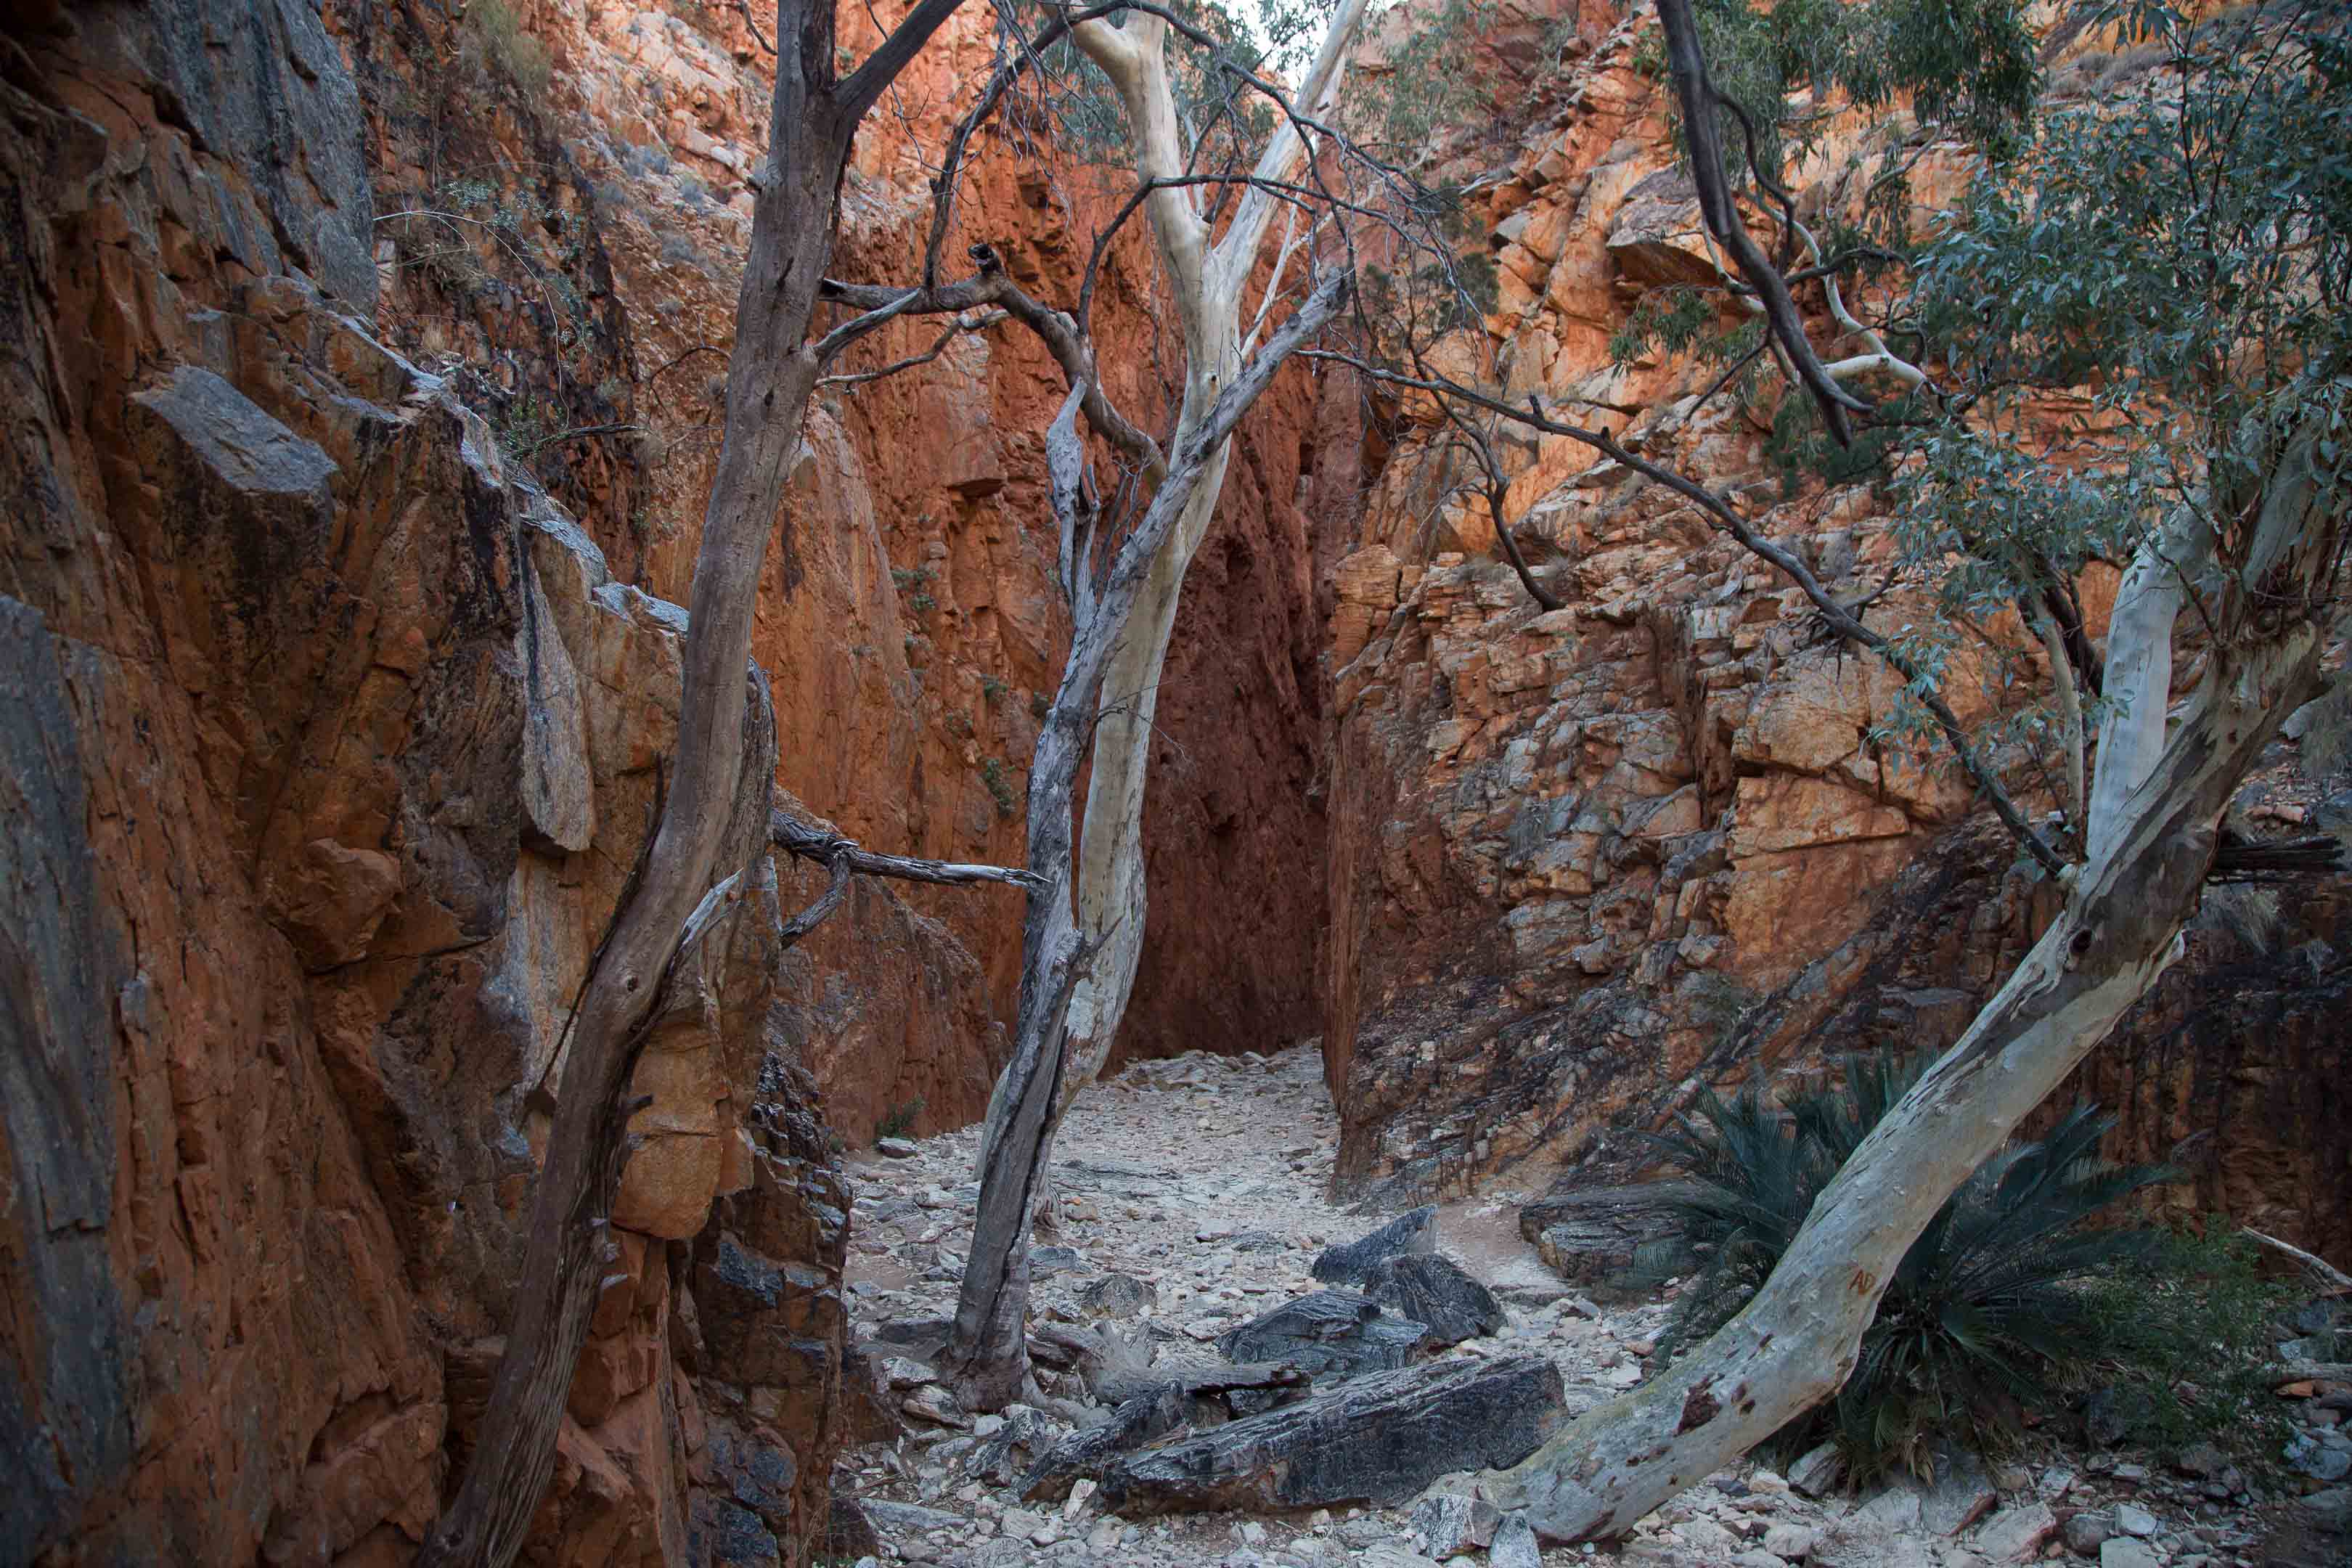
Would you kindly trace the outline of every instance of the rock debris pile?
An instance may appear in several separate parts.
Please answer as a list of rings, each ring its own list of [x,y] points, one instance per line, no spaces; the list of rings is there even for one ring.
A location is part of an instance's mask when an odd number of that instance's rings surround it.
[[[1031,1341],[1038,1398],[995,1415],[967,1415],[927,1366],[951,1316],[974,1202],[975,1130],[891,1145],[851,1162],[857,1197],[849,1270],[861,1439],[835,1473],[835,1556],[989,1568],[1043,1562],[1076,1568],[1417,1568],[1431,1563],[1655,1564],[1663,1568],[1987,1568],[2054,1554],[2113,1568],[2226,1568],[2253,1561],[2258,1522],[2204,1496],[2200,1481],[2114,1460],[1990,1473],[1969,1462],[1946,1465],[1934,1486],[1899,1485],[1862,1501],[1829,1490],[1836,1467],[1815,1455],[1782,1474],[1745,1465],[1679,1497],[1612,1548],[1549,1548],[1475,1474],[1527,1452],[1567,1418],[1641,1383],[1666,1309],[1661,1301],[1618,1302],[1562,1282],[1519,1232],[1517,1194],[1388,1216],[1348,1213],[1324,1196],[1338,1129],[1311,1044],[1266,1057],[1189,1056],[1136,1065],[1080,1096],[1056,1143],[1051,1228],[1036,1239]]]

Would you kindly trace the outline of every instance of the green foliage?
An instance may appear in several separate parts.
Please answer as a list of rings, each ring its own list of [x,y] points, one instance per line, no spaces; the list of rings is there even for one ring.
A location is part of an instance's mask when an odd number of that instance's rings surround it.
[[[479,81],[503,81],[518,91],[527,105],[542,99],[551,80],[551,59],[544,44],[526,32],[514,10],[503,0],[472,0],[457,27],[457,54],[461,68]]]
[[[1855,1372],[1836,1397],[1780,1436],[1797,1447],[1834,1436],[1861,1479],[1900,1468],[1925,1473],[1935,1438],[1963,1431],[1988,1444],[2010,1431],[2020,1405],[2053,1400],[2060,1379],[2084,1360],[2092,1320],[2078,1284],[2145,1247],[2140,1232],[2089,1229],[2084,1223],[2105,1206],[2168,1175],[2161,1167],[2108,1165],[2096,1152],[2113,1121],[2078,1105],[2044,1139],[2011,1144],[1975,1173],[1938,1211],[1903,1258],[1861,1343]],[[1663,1354],[1703,1342],[1736,1314],[1769,1278],[1837,1171],[1926,1068],[1930,1058],[1848,1057],[1843,1090],[1814,1089],[1790,1097],[1784,1117],[1754,1083],[1728,1103],[1709,1091],[1656,1144],[1694,1180],[1694,1192],[1677,1205],[1682,1234],[1638,1260],[1651,1271],[1696,1268],[1659,1342]]]
[[[925,1107],[925,1098],[918,1094],[912,1100],[889,1108],[877,1122],[873,1140],[877,1143],[886,1139],[903,1137],[913,1129]]]
[[[1415,16],[1414,27],[1389,55],[1386,70],[1360,106],[1364,140],[1379,153],[1410,167],[1426,161],[1436,152],[1444,132],[1480,120],[1487,86],[1482,78],[1480,40],[1492,36],[1497,24],[1497,8],[1492,0],[1444,0],[1433,9]]]
[[[2033,106],[2041,80],[2032,34],[2017,0],[1874,0],[1853,5],[1840,0],[1787,0],[1760,10],[1745,0],[1697,0],[1696,13],[1711,81],[1745,110],[1758,135],[1757,161],[1778,181],[1787,161],[1816,151],[1834,115],[1833,96],[1863,112],[1885,111],[1906,95],[1918,120],[1999,153],[2010,147]],[[1737,115],[1726,110],[1721,133],[1735,163],[1741,163],[1745,130]],[[1744,167],[1726,171],[1736,182],[1748,178]]]
[[[1780,472],[1783,498],[1794,497],[1804,479],[1811,476],[1834,486],[1867,479],[1883,481],[1887,476],[1889,457],[1906,433],[1899,425],[1875,425],[1856,433],[1851,444],[1842,447],[1831,439],[1822,423],[1817,405],[1808,396],[1783,396],[1777,405],[1765,453]],[[1900,395],[1882,400],[1882,411],[1888,419],[1902,419],[1906,400]]]
[[[980,683],[983,700],[991,708],[1000,707],[1008,689],[1007,682],[997,677],[984,674],[981,677]]]
[[[2258,1247],[2218,1215],[2208,1220],[2202,1235],[2167,1232],[2149,1251],[2092,1280],[2084,1296],[2101,1360],[2092,1374],[2108,1386],[2107,1398],[2136,1440],[2170,1446],[2211,1441],[2251,1468],[2273,1462],[2288,1424],[2262,1369],[2275,1356],[2276,1321],[2297,1303],[2294,1288],[2262,1277]]]
[[[1937,613],[1897,635],[1930,677],[1906,696],[1876,737],[1897,752],[1933,749],[1935,730],[1918,702],[1961,645],[2051,586],[2065,589],[2094,562],[2122,563],[2167,519],[2202,521],[2226,570],[2250,516],[2292,464],[2340,506],[2352,497],[2352,21],[2342,8],[2309,4],[2246,11],[2194,25],[2162,5],[2115,0],[2091,14],[2160,56],[2164,68],[2130,74],[2115,97],[2055,111],[2022,130],[2006,163],[1988,166],[1910,257],[1907,283],[1884,330],[1936,374],[1936,395],[1883,406],[1874,431],[1843,450],[1822,441],[1811,407],[1785,398],[1772,447],[1786,476],[1879,477],[1895,500],[1896,574],[1929,586]],[[2190,583],[2201,596],[2219,584],[2209,574]]]
[[[1645,292],[1608,345],[1612,363],[1625,366],[1657,351],[1671,354],[1685,352],[1700,341],[1716,321],[1724,301],[1720,291],[1684,286],[1672,286]]]
[[[1948,361],[1948,381],[1968,417],[1919,437],[1901,535],[1909,563],[1965,559],[1943,584],[1948,612],[1978,615],[2096,558],[2121,561],[2158,521],[2186,510],[2227,542],[2300,434],[2317,433],[2318,481],[2342,493],[2352,458],[2352,26],[2342,11],[2310,8],[2273,20],[2229,18],[2192,27],[2161,5],[2110,5],[2099,16],[2156,36],[2172,68],[2147,75],[2125,100],[2053,115],[2004,177],[1979,179],[1920,256],[1914,297],[1919,329]],[[2062,464],[2035,448],[2053,391],[2084,387]]]
[[[2308,776],[2324,781],[2352,766],[2352,670],[2338,670],[2330,677],[2326,688],[2312,705],[2301,739],[2303,766]]]
[[[982,783],[993,800],[1001,818],[1009,819],[1014,816],[1017,808],[1017,797],[1001,761],[993,756],[982,760],[980,772]]]
[[[496,417],[493,433],[503,454],[511,462],[527,466],[541,447],[556,438],[562,428],[561,408],[527,392],[510,400]]]

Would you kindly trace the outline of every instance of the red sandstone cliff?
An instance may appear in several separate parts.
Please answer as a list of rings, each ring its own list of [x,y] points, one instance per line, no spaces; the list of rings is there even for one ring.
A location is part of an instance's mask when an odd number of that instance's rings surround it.
[[[1653,1126],[1701,1083],[1821,1068],[1845,1049],[1948,1043],[2040,931],[2051,910],[1999,833],[1972,817],[1966,782],[1888,751],[1875,737],[1900,681],[1821,635],[1795,586],[1738,548],[1679,498],[1560,437],[1507,446],[1513,535],[1566,607],[1542,614],[1500,563],[1488,517],[1433,453],[1424,409],[1392,410],[1394,447],[1334,580],[1325,1061],[1343,1120],[1338,1188],[1401,1203],[1494,1183],[1618,1181],[1647,1163],[1630,1131]],[[1501,295],[1494,315],[1440,351],[1518,396],[1533,391],[1739,500],[1837,593],[1875,586],[1894,543],[1867,485],[1784,484],[1764,450],[1769,419],[1720,400],[1687,414],[1714,369],[1658,353],[1615,366],[1607,344],[1651,289],[1711,276],[1693,188],[1673,168],[1670,89],[1636,66],[1647,11],[1562,9],[1556,70],[1495,78],[1501,133],[1460,132],[1442,172],[1484,197]],[[2192,933],[2190,956],[2083,1070],[2079,1085],[2122,1115],[2116,1153],[2181,1160],[2191,1177],[2164,1200],[2184,1215],[2218,1209],[2327,1248],[2352,1242],[2340,1000],[2347,977],[2341,886],[2301,901],[2270,946],[2250,952],[2216,911]],[[2287,741],[2241,801],[2242,814],[2302,813],[2317,793]],[[1833,136],[1798,199],[1811,212],[1850,201],[1844,146]],[[1965,153],[1937,148],[1912,175],[1923,207],[1958,187]],[[1999,683],[1956,668],[1952,700],[1966,722],[1995,710]],[[1896,594],[1872,610],[1884,626],[1929,612]],[[2091,634],[2102,635],[2111,582],[2085,592]],[[2046,808],[2040,780],[2017,784]]]

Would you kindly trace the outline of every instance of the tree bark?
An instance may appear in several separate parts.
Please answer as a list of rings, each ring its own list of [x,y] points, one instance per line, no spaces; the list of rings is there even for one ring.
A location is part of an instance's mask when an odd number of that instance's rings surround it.
[[[1100,694],[1076,879],[1079,928],[1103,950],[1078,984],[1070,1011],[1071,1054],[1061,1106],[1106,1063],[1132,990],[1147,926],[1147,895],[1140,830],[1160,684],[1185,576],[1213,520],[1231,452],[1222,441],[1189,504],[1155,560],[1141,599],[1118,635]],[[1210,248],[1194,187],[1163,186],[1146,197],[1147,211],[1175,295],[1187,346],[1186,382],[1176,440],[1197,431],[1223,385],[1237,373],[1245,350],[1240,322],[1244,291],[1257,264],[1277,203],[1260,186],[1249,185],[1223,237]],[[1137,174],[1144,181],[1180,177],[1185,169],[1164,58],[1165,23],[1137,12],[1121,29],[1096,20],[1074,28],[1075,42],[1113,79],[1128,114]],[[1365,13],[1367,0],[1343,0],[1295,100],[1304,113],[1324,119],[1336,95]],[[1307,149],[1297,128],[1285,119],[1253,167],[1254,179],[1285,182]]]
[[[1348,293],[1346,275],[1334,272],[1215,397],[1197,427],[1171,443],[1167,477],[1118,550],[1103,582],[1076,595],[1081,607],[1062,677],[1040,732],[1029,777],[1027,868],[1033,877],[1024,927],[1023,981],[1012,1058],[997,1083],[983,1131],[979,1164],[981,1193],[952,1332],[941,1365],[967,1409],[997,1409],[1020,1394],[1027,1374],[1025,1321],[1030,1210],[1049,1161],[1068,1055],[1070,996],[1096,946],[1079,931],[1072,905],[1074,784],[1113,647],[1158,556],[1235,426],[1286,359],[1337,315]],[[1075,470],[1083,454],[1066,432],[1086,388],[1075,385],[1047,447],[1055,468],[1052,487],[1066,533],[1076,532],[1085,494]]]
[[[1542,1535],[1573,1542],[1619,1534],[1668,1498],[1744,1452],[1843,1385],[1883,1292],[1906,1251],[1944,1202],[2100,1040],[2168,965],[2214,862],[2221,814],[2283,720],[2314,686],[2323,643],[2317,616],[2275,616],[2266,607],[2294,587],[2324,597],[2344,521],[2328,513],[2308,483],[2309,433],[2284,452],[2246,554],[2212,585],[2209,667],[2168,742],[2164,728],[2170,640],[2195,563],[2210,554],[2195,524],[2176,518],[2139,550],[2114,617],[2109,688],[2130,728],[2103,742],[2088,832],[2093,856],[2071,882],[2062,913],[1963,1036],[1875,1128],[1821,1196],[1765,1287],[1725,1329],[1638,1391],[1585,1415],[1502,1479]]]
[[[521,1285],[485,1415],[457,1490],[420,1550],[419,1568],[463,1564],[507,1568],[520,1550],[554,1466],[556,1436],[610,1248],[605,1226],[625,1155],[625,1091],[667,970],[698,921],[741,772],[743,714],[756,585],[821,362],[805,341],[832,243],[835,205],[851,133],[865,107],[961,0],[925,0],[853,79],[835,87],[834,0],[799,0],[779,18],[767,178],[758,192],[730,363],[725,439],[699,543],[683,660],[684,679],[672,784],[640,880],[620,911],[573,1011],[544,1165],[535,1185]]]

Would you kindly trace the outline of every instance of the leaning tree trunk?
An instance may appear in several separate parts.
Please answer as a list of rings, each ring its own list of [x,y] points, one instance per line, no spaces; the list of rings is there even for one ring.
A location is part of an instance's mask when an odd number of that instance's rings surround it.
[[[1097,587],[1086,587],[1063,676],[1040,732],[1030,775],[1027,867],[1033,878],[1024,931],[1023,983],[1012,1055],[992,1099],[980,1156],[981,1192],[954,1324],[941,1363],[967,1409],[996,1409],[1020,1395],[1028,1374],[1025,1335],[1030,1207],[1045,1174],[1059,1118],[1068,1052],[1071,994],[1096,948],[1078,929],[1072,907],[1074,786],[1095,709],[1119,632],[1144,590],[1148,574],[1238,422],[1287,358],[1336,316],[1347,299],[1347,277],[1333,272],[1214,398],[1198,427],[1171,444],[1166,475]],[[1075,384],[1046,441],[1055,504],[1067,528],[1086,500],[1077,474],[1084,457],[1074,422],[1087,386]]]
[[[837,192],[851,134],[865,108],[960,2],[926,0],[849,80],[835,83],[834,0],[804,0],[779,15],[767,178],[758,192],[730,363],[725,435],[698,549],[683,659],[683,690],[669,792],[642,871],[595,960],[569,1026],[551,1134],[535,1189],[516,1310],[460,1486],[418,1553],[419,1565],[509,1565],[519,1552],[554,1466],[557,1432],[611,1247],[606,1227],[624,1159],[627,1087],[667,973],[707,892],[740,775],[752,616],[761,565],[821,363],[805,341],[831,246]]]
[[[1907,1250],[1940,1206],[2150,987],[2171,959],[2213,862],[2219,817],[2284,715],[2312,688],[2323,640],[2315,617],[2256,615],[2256,603],[2305,603],[2320,595],[2341,520],[2327,513],[2309,479],[2307,439],[2282,462],[2250,546],[2212,595],[2215,632],[2206,673],[2168,744],[2164,726],[2173,623],[2209,547],[2196,548],[2200,526],[2182,519],[2143,547],[2116,605],[2108,692],[2116,710],[2104,734],[2089,839],[2099,849],[2071,883],[2063,912],[1958,1041],[1880,1122],[1820,1197],[1771,1277],[1745,1310],[1704,1344],[1635,1392],[1585,1415],[1501,1479],[1545,1537],[1573,1542],[1621,1534],[1667,1499],[1737,1458],[1843,1385],[1884,1290]]]
[[[1101,950],[1078,983],[1069,1013],[1070,1051],[1061,1104],[1097,1076],[1108,1056],[1130,994],[1144,944],[1147,908],[1141,825],[1159,690],[1185,576],[1206,535],[1222,493],[1231,450],[1229,441],[1218,445],[1211,468],[1154,562],[1141,598],[1119,634],[1101,690],[1076,879],[1079,929]],[[1259,263],[1268,226],[1280,204],[1255,184],[1244,191],[1229,227],[1213,247],[1192,189],[1169,185],[1152,194],[1146,204],[1186,340],[1186,383],[1177,439],[1195,432],[1248,351],[1239,322],[1245,289]],[[1180,179],[1186,170],[1166,70],[1164,22],[1138,15],[1118,30],[1098,20],[1078,26],[1074,39],[1114,82],[1129,117],[1138,175],[1145,181]],[[1296,100],[1311,117],[1328,116],[1365,13],[1365,0],[1347,0],[1334,17]],[[1253,167],[1256,180],[1286,182],[1307,149],[1297,128],[1285,119]]]

